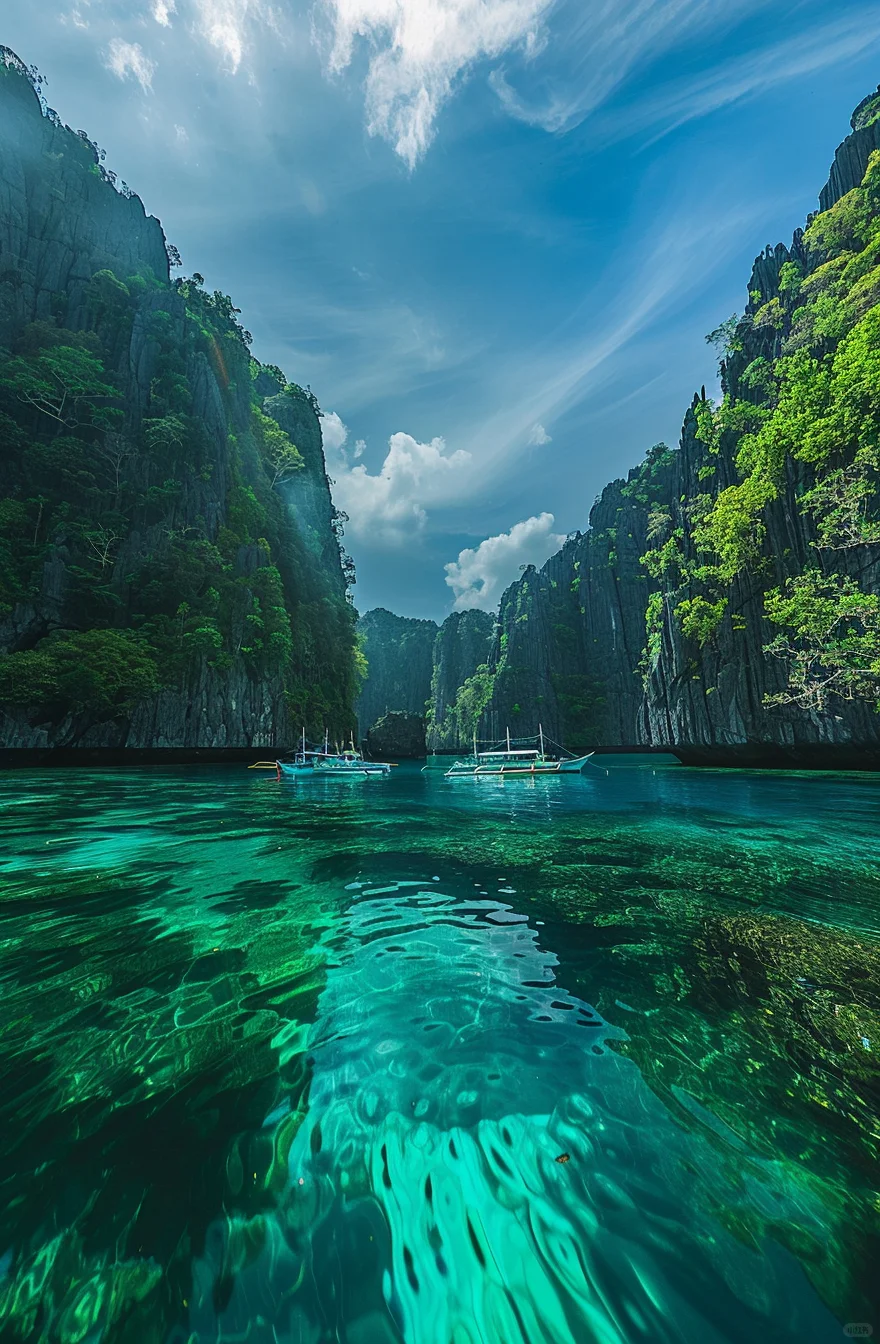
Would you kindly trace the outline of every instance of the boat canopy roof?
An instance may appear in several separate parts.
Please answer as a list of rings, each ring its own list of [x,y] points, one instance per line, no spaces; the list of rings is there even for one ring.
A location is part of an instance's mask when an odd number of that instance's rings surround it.
[[[535,749],[515,749],[513,750],[499,750],[483,752],[478,753],[480,758],[494,758],[492,759],[515,757],[538,757],[541,753]]]

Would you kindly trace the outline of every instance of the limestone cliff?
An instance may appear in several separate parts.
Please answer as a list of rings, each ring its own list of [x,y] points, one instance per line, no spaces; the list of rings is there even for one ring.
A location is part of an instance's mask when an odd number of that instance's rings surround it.
[[[102,165],[99,149],[41,105],[34,77],[6,49],[0,52],[0,695],[0,746],[269,746],[288,742],[303,723],[316,735],[325,727],[344,735],[354,723],[354,614],[346,593],[337,521],[324,468],[319,411],[314,396],[252,359],[238,313],[227,295],[206,293],[200,277],[170,281],[168,250],[161,225]]]
[[[487,664],[492,649],[494,618],[486,612],[476,609],[451,614],[440,627],[433,646],[432,671],[428,717],[428,748],[430,752],[456,751],[469,744],[468,724],[460,722],[455,710],[460,688],[478,673],[479,669]]]
[[[590,530],[571,539],[539,572],[531,568],[504,593],[488,669],[460,687],[459,719],[470,718],[483,738],[533,734],[538,726],[573,747],[603,744],[676,746],[692,759],[719,759],[863,762],[880,759],[880,160],[880,90],[855,110],[851,133],[839,148],[817,212],[786,246],[769,247],[755,260],[745,311],[711,336],[722,348],[723,401],[716,407],[701,390],[688,410],[677,450],[657,444],[641,466],[606,488],[590,515]]]
[[[399,617],[384,609],[379,608],[368,612],[357,621],[357,632],[367,664],[367,674],[356,705],[359,730],[363,737],[381,717],[391,712],[399,712],[424,718],[431,689],[432,653],[438,627],[434,621]]]

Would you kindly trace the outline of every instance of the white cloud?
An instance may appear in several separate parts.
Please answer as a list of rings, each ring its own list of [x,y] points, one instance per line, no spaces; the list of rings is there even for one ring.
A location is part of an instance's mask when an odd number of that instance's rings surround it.
[[[536,423],[532,428],[529,437],[528,442],[530,446],[543,446],[552,442],[552,438],[547,432],[542,424]]]
[[[153,16],[157,23],[165,27],[170,26],[170,16],[176,12],[176,7],[175,0],[154,0],[152,10]]]
[[[332,26],[333,40],[328,62],[331,72],[340,72],[352,62],[356,40],[363,39],[371,46],[366,86],[367,131],[386,138],[411,169],[432,142],[437,115],[452,93],[456,83],[480,59],[495,59],[517,46],[530,55],[541,47],[541,21],[554,0],[321,0]]]
[[[203,38],[218,50],[229,72],[236,74],[245,56],[249,28],[259,23],[276,28],[276,16],[271,7],[262,0],[194,0],[197,17],[197,29]]]
[[[363,456],[366,448],[366,442],[362,439],[356,440],[353,452],[353,458],[356,460]]]
[[[155,62],[148,58],[138,43],[130,43],[118,38],[112,38],[105,54],[105,66],[113,72],[122,81],[131,74],[139,83],[145,93],[151,90],[152,77],[156,67]]]
[[[544,512],[516,524],[507,532],[486,539],[475,549],[463,549],[456,560],[445,565],[446,583],[455,593],[454,610],[477,608],[494,610],[504,588],[518,577],[520,566],[530,564],[541,565],[565,543],[565,537],[552,531],[555,520],[553,513]]]
[[[322,433],[325,453],[335,467],[335,459],[340,456],[348,437],[348,429],[336,412],[325,412],[322,417]]]
[[[490,82],[508,113],[551,132],[567,131],[591,115],[640,70],[684,43],[693,43],[705,36],[717,37],[744,16],[770,7],[773,0],[726,0],[723,8],[710,0],[595,0],[585,5],[582,0],[560,0],[554,15],[554,40],[549,49],[550,60],[529,72],[526,95],[520,94],[501,70],[492,71]]]
[[[330,474],[335,480],[333,495],[336,505],[349,514],[351,535],[367,542],[399,545],[420,531],[428,520],[427,506],[445,501],[461,493],[462,475],[471,462],[471,454],[462,450],[448,453],[444,439],[439,437],[422,444],[409,434],[399,432],[390,436],[388,451],[379,473],[372,476],[365,465],[351,465],[364,452],[364,440],[356,440],[351,459],[345,449],[349,432],[337,413],[330,412],[323,417],[324,440]]]

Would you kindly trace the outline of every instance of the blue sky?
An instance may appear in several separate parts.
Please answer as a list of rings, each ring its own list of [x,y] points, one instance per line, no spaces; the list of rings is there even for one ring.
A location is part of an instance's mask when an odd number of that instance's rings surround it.
[[[676,443],[683,413],[696,387],[716,385],[715,361],[703,335],[744,303],[752,259],[765,244],[788,239],[815,202],[854,105],[880,81],[880,5],[817,0],[317,0],[5,0],[0,39],[48,76],[48,100],[71,126],[87,129],[183,253],[184,268],[233,296],[254,336],[254,353],[314,389],[324,409],[328,464],[358,570],[357,605],[441,618],[456,604],[492,606],[523,562],[542,563],[567,532],[584,527],[595,495],[659,440]]]

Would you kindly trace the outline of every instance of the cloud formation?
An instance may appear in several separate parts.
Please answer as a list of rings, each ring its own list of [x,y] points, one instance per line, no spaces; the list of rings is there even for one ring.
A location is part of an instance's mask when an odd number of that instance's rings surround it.
[[[350,516],[349,535],[374,544],[399,545],[416,535],[423,529],[428,517],[427,507],[461,494],[464,473],[471,461],[471,454],[461,449],[447,454],[445,441],[438,436],[429,443],[422,443],[403,431],[391,435],[387,454],[378,475],[371,475],[365,465],[352,465],[362,455],[365,446],[362,440],[356,441],[351,457],[345,450],[349,432],[337,413],[324,414],[323,423],[324,443],[331,472],[334,478],[333,495],[336,505]]]
[[[171,15],[175,13],[176,9],[175,0],[154,0],[152,8],[153,16],[156,22],[165,27],[170,26]]]
[[[456,560],[445,565],[446,583],[455,593],[454,610],[479,608],[493,612],[505,587],[518,577],[520,567],[528,564],[541,565],[565,543],[565,536],[552,532],[555,521],[553,513],[544,512],[516,524],[507,532],[485,539],[476,549],[463,549]]]
[[[554,39],[547,49],[548,60],[529,73],[526,95],[520,93],[502,70],[493,71],[489,80],[507,111],[515,117],[551,132],[567,132],[605,104],[635,73],[683,43],[698,41],[705,36],[715,36],[748,14],[770,7],[772,0],[726,0],[723,9],[704,0],[593,0],[587,5],[581,0],[561,0],[554,13]]]
[[[609,114],[603,107],[635,81],[636,75],[683,43],[716,38],[742,20],[773,8],[772,0],[726,0],[723,10],[702,0],[597,0],[585,7],[581,0],[564,0],[554,16],[553,42],[547,44],[546,59],[530,70],[525,93],[518,90],[516,77],[499,68],[490,73],[489,81],[509,115],[552,133],[566,133],[592,117],[596,145],[654,129],[659,136],[691,120],[795,79],[850,60],[875,46],[880,38],[880,18],[875,7],[863,7],[828,22],[799,30],[796,26],[784,38],[682,78],[662,81],[646,78],[634,87],[635,96]]]
[[[131,75],[139,82],[144,92],[150,92],[152,84],[152,77],[156,67],[155,62],[148,57],[138,43],[130,43],[118,38],[112,38],[105,54],[105,64],[121,81]]]
[[[530,446],[543,446],[552,442],[552,436],[549,435],[542,424],[536,423],[532,428],[529,437],[528,442]]]
[[[369,42],[371,51],[365,89],[368,131],[387,139],[412,170],[434,138],[436,118],[457,84],[479,60],[494,59],[517,47],[531,54],[542,45],[541,21],[554,0],[321,0],[333,33],[328,65],[331,72],[340,72],[352,64],[357,38]]]
[[[247,50],[249,29],[256,25],[276,27],[276,13],[264,0],[194,0],[196,19],[196,29],[203,39],[218,51],[228,72],[234,74],[238,72]]]
[[[322,417],[322,434],[325,452],[327,459],[335,464],[341,457],[344,465],[345,459],[342,451],[347,441],[348,435],[348,430],[341,418],[336,412],[325,412]]]

